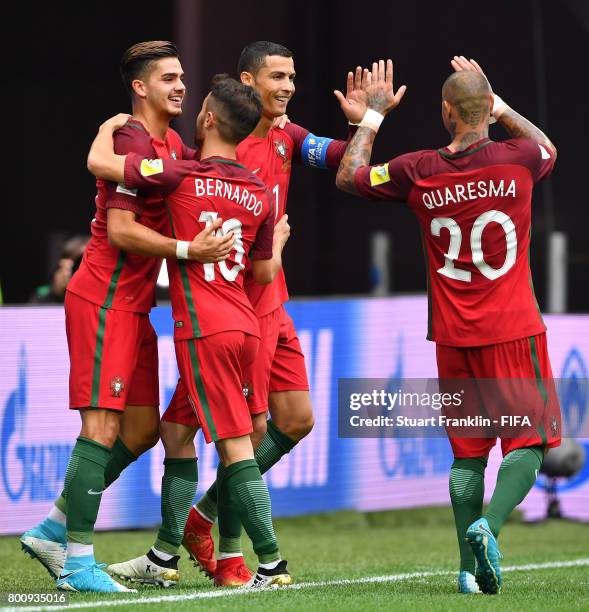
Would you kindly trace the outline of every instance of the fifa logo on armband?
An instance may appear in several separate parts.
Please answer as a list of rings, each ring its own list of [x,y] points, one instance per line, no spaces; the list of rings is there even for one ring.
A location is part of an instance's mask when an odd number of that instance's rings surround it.
[[[116,376],[111,379],[110,383],[110,387],[112,396],[116,398],[120,397],[121,392],[125,389],[125,386],[123,378],[118,376]]]

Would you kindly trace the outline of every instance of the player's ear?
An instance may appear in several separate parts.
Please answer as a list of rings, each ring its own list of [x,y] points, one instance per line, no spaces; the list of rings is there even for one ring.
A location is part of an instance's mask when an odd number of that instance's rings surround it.
[[[133,91],[137,96],[141,98],[145,98],[147,96],[145,84],[144,82],[138,79],[136,79],[131,82],[131,87]]]
[[[240,73],[240,79],[242,83],[251,87],[254,83],[254,77],[252,73],[245,71],[244,71]]]
[[[446,100],[442,100],[443,114],[448,118],[452,117],[451,116],[451,106]]]
[[[207,111],[205,116],[204,123],[204,127],[208,129],[214,126],[215,122],[215,117],[212,111]]]

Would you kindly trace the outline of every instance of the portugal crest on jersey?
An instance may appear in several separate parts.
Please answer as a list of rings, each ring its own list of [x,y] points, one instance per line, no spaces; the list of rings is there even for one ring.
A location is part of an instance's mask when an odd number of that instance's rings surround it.
[[[121,392],[125,389],[125,386],[123,378],[119,376],[116,376],[111,379],[110,383],[110,387],[112,396],[117,398],[120,397]]]
[[[284,162],[288,161],[288,149],[285,141],[281,139],[276,139],[278,140],[274,140],[274,146],[276,154],[282,158]]]
[[[242,385],[242,389],[244,397],[247,399],[251,398],[253,395],[253,386],[251,382],[243,382]]]
[[[558,432],[558,422],[555,416],[552,416],[551,421],[551,431],[553,436],[556,436]]]

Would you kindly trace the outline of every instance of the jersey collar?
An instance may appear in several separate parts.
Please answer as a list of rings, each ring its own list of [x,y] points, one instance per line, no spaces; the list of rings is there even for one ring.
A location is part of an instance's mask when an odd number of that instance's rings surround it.
[[[475,153],[479,151],[493,142],[488,137],[474,143],[464,150],[454,153],[448,150],[448,147],[438,149],[437,152],[443,157],[449,159],[459,159],[470,155]]]
[[[233,166],[247,170],[247,168],[233,159],[229,159],[215,156],[212,156],[200,161],[204,162],[209,161],[211,162],[224,164],[228,165]]]

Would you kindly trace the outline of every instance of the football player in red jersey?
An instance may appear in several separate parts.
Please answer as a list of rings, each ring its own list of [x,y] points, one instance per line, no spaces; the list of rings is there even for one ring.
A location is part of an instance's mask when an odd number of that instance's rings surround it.
[[[98,180],[97,184],[96,213],[91,225],[92,237],[85,251],[81,265],[69,284],[65,301],[67,333],[71,361],[70,384],[70,408],[81,410],[82,430],[72,453],[63,493],[45,520],[21,536],[22,547],[46,566],[52,576],[59,578],[66,560],[66,526],[67,530],[67,578],[58,581],[58,588],[99,591],[125,590],[94,564],[92,534],[103,489],[115,480],[126,466],[157,442],[159,419],[157,339],[147,316],[154,301],[155,284],[162,256],[175,254],[177,240],[160,235],[167,228],[167,216],[157,196],[143,210],[138,209],[134,191]],[[121,75],[132,100],[133,116],[114,138],[118,153],[135,151],[146,157],[192,157],[195,153],[184,146],[179,137],[169,126],[171,119],[180,114],[185,91],[182,68],[175,45],[166,41],[149,41],[134,45],[126,51],[121,60]],[[189,243],[189,257],[208,262],[228,255],[233,237],[214,237],[217,222]],[[150,258],[143,256],[147,242],[150,246]]]
[[[261,331],[261,344],[255,364],[249,375],[248,398],[254,426],[254,442],[256,458],[263,474],[312,430],[314,421],[304,358],[294,325],[284,306],[289,296],[282,269],[275,281],[266,287],[256,283],[251,274],[246,274],[246,291],[258,317]],[[287,106],[295,91],[295,72],[292,52],[282,45],[265,41],[257,41],[246,46],[240,55],[237,70],[242,82],[254,88],[264,102],[262,118],[250,136],[240,143],[237,149],[237,159],[263,180],[274,198],[275,216],[278,220],[285,213],[292,163],[299,163],[312,168],[337,168],[348,142],[314,135],[296,123],[288,123],[282,128],[273,125],[274,120],[286,112]],[[216,584],[234,584],[247,580],[248,573],[241,551],[239,522],[231,518],[220,521],[219,564],[214,560],[214,547],[210,533],[217,514],[217,487],[214,483],[190,513],[183,542],[193,558],[207,574],[213,575]],[[336,95],[349,122],[354,124],[360,121],[366,109],[363,98],[357,96],[362,72],[348,73],[346,96],[338,91]],[[189,424],[191,417],[189,406],[175,400],[162,418],[166,421]],[[177,393],[175,398],[181,400],[183,393]]]
[[[514,437],[500,433],[503,458],[492,500],[483,515],[484,473],[489,452],[495,444],[496,437],[464,437],[448,431],[455,459],[450,476],[450,494],[454,512],[460,551],[459,591],[469,593],[481,591],[493,594],[501,591],[500,553],[496,539],[504,522],[533,486],[547,449],[560,444],[560,414],[548,355],[545,328],[534,296],[528,257],[531,221],[531,197],[534,184],[551,174],[556,158],[556,149],[544,133],[495,96],[478,63],[458,55],[451,61],[455,72],[446,79],[442,91],[442,119],[452,139],[447,147],[404,154],[381,165],[370,166],[371,148],[383,117],[399,104],[406,87],[394,92],[392,60],[376,62],[362,83],[369,108],[345,154],[336,177],[339,189],[370,199],[398,200],[408,203],[420,222],[428,265],[428,295],[430,304],[429,339],[435,341],[439,379],[473,379],[481,398],[483,408],[495,416],[523,414],[534,419],[532,430]],[[510,397],[500,379],[529,379],[533,390],[515,400]],[[498,143],[488,138],[490,116],[503,126],[512,138]],[[490,394],[477,379],[499,379]]]
[[[204,103],[197,124],[202,143],[200,161],[146,160],[136,155],[114,156],[111,131],[118,126],[118,116],[102,126],[90,153],[89,164],[99,175],[124,182],[125,188],[164,195],[170,215],[171,233],[183,240],[219,218],[224,219],[219,234],[233,234],[235,242],[228,259],[213,263],[170,262],[170,290],[174,320],[176,354],[181,375],[196,421],[187,434],[185,425],[162,422],[162,438],[166,451],[166,464],[173,457],[194,458],[193,440],[197,427],[202,427],[207,442],[215,441],[221,460],[218,476],[223,499],[245,527],[260,561],[257,574],[249,581],[252,587],[289,584],[291,579],[278,550],[272,526],[269,495],[254,456],[251,438],[252,422],[243,389],[259,343],[258,320],[244,290],[244,275],[248,254],[252,252],[251,272],[257,283],[271,283],[281,268],[281,252],[287,233],[276,248],[273,202],[265,184],[236,160],[236,146],[255,126],[260,117],[261,103],[257,92],[233,79],[224,79],[216,82]],[[152,579],[154,561],[162,569],[160,585],[167,586],[166,559],[149,557],[153,549],[147,555],[108,567],[112,574],[144,582]],[[182,529],[195,492],[174,510]],[[164,485],[162,493],[162,509],[169,503]],[[162,550],[160,533],[155,548]]]

